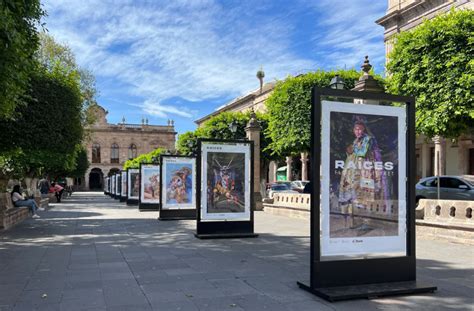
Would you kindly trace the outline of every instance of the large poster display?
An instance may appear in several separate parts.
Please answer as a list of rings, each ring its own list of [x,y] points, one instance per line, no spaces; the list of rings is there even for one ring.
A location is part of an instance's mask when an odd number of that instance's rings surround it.
[[[141,164],[140,169],[141,178],[140,187],[140,204],[160,204],[160,166],[151,164]]]
[[[115,195],[116,189],[115,191],[116,187],[116,177],[117,176],[113,175],[111,177],[111,194],[114,195]]]
[[[406,256],[406,186],[405,182],[406,170],[405,155],[406,137],[406,118],[405,108],[388,106],[360,105],[329,101],[322,101],[321,120],[322,124],[321,157],[322,170],[321,189],[321,227],[322,231],[321,244],[321,258],[329,256],[345,256],[356,258],[368,256]]]
[[[250,168],[250,161],[251,153],[249,144],[235,143],[225,143],[219,144],[208,142],[203,142],[201,146],[202,161],[201,165],[202,169],[201,176],[202,191],[201,200],[201,211],[200,213],[201,221],[235,221],[250,220],[250,211],[251,207],[250,196],[250,179],[251,175]]]
[[[161,209],[196,209],[196,204],[195,200],[196,194],[196,162],[195,158],[175,157],[163,157],[162,162],[162,175],[163,185],[162,194],[163,200]]]
[[[138,200],[139,198],[139,189],[140,183],[139,185],[140,180],[139,175],[139,169],[128,169],[127,180],[127,187],[128,199]]]
[[[115,192],[116,198],[119,198],[121,194],[121,173],[117,173],[115,174],[116,182],[116,194]]]
[[[121,174],[121,196],[123,197],[127,197],[127,171],[122,171]]]

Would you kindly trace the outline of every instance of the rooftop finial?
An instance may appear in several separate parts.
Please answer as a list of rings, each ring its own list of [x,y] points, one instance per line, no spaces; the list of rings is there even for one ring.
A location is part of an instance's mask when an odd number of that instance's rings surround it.
[[[364,73],[364,75],[368,75],[372,67],[372,66],[369,62],[368,56],[366,54],[365,59],[363,65],[361,67]]]
[[[259,80],[260,84],[260,93],[262,93],[263,83],[263,78],[265,77],[265,73],[264,72],[262,66],[260,66],[260,70],[258,70],[256,76]]]

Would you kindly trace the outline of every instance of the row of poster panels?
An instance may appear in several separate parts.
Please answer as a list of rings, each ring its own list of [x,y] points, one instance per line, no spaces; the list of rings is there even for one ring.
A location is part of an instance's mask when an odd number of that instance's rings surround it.
[[[251,186],[252,182],[251,161],[251,145],[247,142],[221,142],[204,141],[201,145],[201,155],[200,159],[201,173],[199,180],[201,188],[199,217],[204,222],[251,221]],[[159,206],[160,210],[173,210],[196,209],[197,201],[197,184],[198,180],[196,162],[196,157],[162,156],[162,166],[154,164],[141,164],[140,169],[129,169],[106,178],[106,192],[117,198],[126,197],[128,201],[135,201],[142,205]]]
[[[152,164],[142,164],[139,169],[131,169],[106,177],[106,188],[105,192],[115,197],[125,197],[129,201],[135,202],[144,205],[159,205],[161,209],[177,210],[184,209],[196,209],[196,159],[189,157],[163,157],[163,166]],[[161,170],[163,170],[163,180],[161,178]],[[163,187],[161,187],[161,182],[163,182]],[[120,186],[117,184],[120,180]]]

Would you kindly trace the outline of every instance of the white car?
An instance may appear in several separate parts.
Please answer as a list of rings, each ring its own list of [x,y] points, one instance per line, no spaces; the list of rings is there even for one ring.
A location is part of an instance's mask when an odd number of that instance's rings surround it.
[[[291,182],[292,189],[297,191],[299,192],[303,192],[304,188],[309,182],[310,181],[306,181],[296,180]]]
[[[298,193],[297,191],[291,190],[291,188],[288,184],[284,183],[278,183],[270,185],[270,188],[267,193],[269,198],[273,198],[274,194],[278,192],[279,193]]]

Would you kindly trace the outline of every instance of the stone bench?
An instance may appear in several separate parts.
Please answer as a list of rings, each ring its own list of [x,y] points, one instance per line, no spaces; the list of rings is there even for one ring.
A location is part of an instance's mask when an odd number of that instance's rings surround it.
[[[30,216],[29,209],[28,207],[15,207],[12,202],[10,193],[6,192],[0,195],[1,202],[0,203],[0,219],[1,217],[0,226],[5,230],[6,230],[12,227],[26,219]]]

